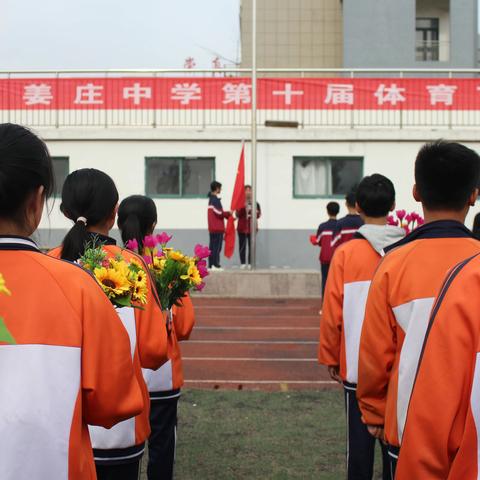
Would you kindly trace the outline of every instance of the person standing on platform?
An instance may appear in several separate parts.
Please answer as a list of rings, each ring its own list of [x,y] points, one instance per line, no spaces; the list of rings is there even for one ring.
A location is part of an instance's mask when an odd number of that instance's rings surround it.
[[[237,228],[239,240],[239,251],[241,264],[241,268],[243,269],[247,268],[247,244],[248,246],[248,266],[251,262],[251,236],[252,204],[252,187],[249,185],[245,185],[245,201],[246,199],[245,207],[235,212],[238,219],[238,223]],[[261,209],[260,204],[256,201],[256,209],[257,219],[261,218]]]
[[[334,250],[342,244],[354,238],[355,233],[364,223],[356,209],[356,196],[355,192],[350,192],[345,197],[348,214],[344,217],[338,220],[332,241],[332,246]]]
[[[319,258],[321,266],[322,284],[322,300],[323,298],[331,260],[333,256],[333,251],[332,242],[334,233],[338,222],[337,217],[341,206],[336,202],[329,202],[326,208],[329,219],[319,225],[316,236],[312,238],[312,244],[320,246],[320,256]]]
[[[209,200],[208,209],[208,226],[210,241],[209,246],[211,253],[209,260],[209,268],[213,270],[221,270],[220,257],[225,230],[225,219],[230,217],[231,213],[223,210],[223,206],[219,197],[222,189],[222,184],[214,180],[211,184],[210,191],[208,195]]]

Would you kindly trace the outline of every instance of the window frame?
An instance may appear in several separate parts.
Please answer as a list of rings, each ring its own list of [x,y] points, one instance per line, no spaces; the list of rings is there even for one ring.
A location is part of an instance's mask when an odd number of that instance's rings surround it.
[[[437,17],[416,17],[415,34],[416,36],[419,31],[422,35],[422,44],[420,47],[417,43],[417,38],[415,38],[415,58],[417,62],[440,62],[440,19]],[[435,27],[418,27],[418,20],[429,21],[436,24]],[[437,40],[427,39],[429,33],[431,34],[436,33]],[[419,52],[422,52],[422,59],[417,58]],[[435,56],[438,58],[427,58],[430,56]],[[436,55],[432,55],[432,53],[436,53]]]
[[[208,191],[203,194],[193,195],[189,194],[187,195],[183,194],[183,164],[185,160],[212,160],[212,182],[216,179],[216,156],[146,156],[144,164],[144,191],[147,196],[154,199],[180,199],[178,200],[187,199],[185,200],[194,199],[205,199]],[[148,181],[148,161],[157,159],[174,160],[179,161],[179,194],[170,194],[148,193],[147,189]]]
[[[341,194],[323,194],[315,195],[297,194],[295,189],[296,179],[295,167],[297,159],[328,159],[331,166],[332,159],[347,160],[361,160],[361,173],[359,181],[364,177],[365,157],[359,156],[321,155],[323,156],[315,155],[296,155],[292,157],[292,168],[293,172],[292,179],[292,193],[293,199],[305,199],[309,200],[322,199],[330,199],[334,200],[343,199],[348,192]],[[330,175],[329,184],[332,184],[331,173],[331,168],[330,170]]]
[[[70,157],[66,155],[51,155],[52,164],[52,168],[55,182],[55,191],[53,195],[52,194],[53,198],[57,199],[61,198],[62,193],[61,192],[62,188],[58,193],[56,190],[59,186],[57,182],[57,179],[55,175],[55,170],[53,164],[55,160],[66,160],[67,164],[67,177],[70,173]],[[61,187],[63,188],[63,184],[66,178],[66,176],[64,180],[62,183]]]

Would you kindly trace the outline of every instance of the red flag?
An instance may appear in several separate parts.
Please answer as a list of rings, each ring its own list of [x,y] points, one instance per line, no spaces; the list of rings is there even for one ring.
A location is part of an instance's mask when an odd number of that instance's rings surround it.
[[[239,162],[231,204],[231,209],[232,215],[228,218],[225,235],[225,245],[224,254],[227,258],[231,258],[233,255],[235,247],[235,227],[233,214],[235,210],[238,210],[245,207],[245,158],[244,145],[243,143]]]

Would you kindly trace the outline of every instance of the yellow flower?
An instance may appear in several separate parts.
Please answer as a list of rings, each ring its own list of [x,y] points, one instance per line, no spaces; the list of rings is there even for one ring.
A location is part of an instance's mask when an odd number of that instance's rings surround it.
[[[7,295],[11,295],[11,293],[7,287],[6,286],[4,278],[2,274],[0,272],[0,293]]]
[[[130,270],[127,263],[123,260],[109,259],[110,264],[111,268],[121,273],[125,276],[129,276],[130,272]]]
[[[153,262],[153,269],[157,271],[161,271],[165,268],[166,260],[164,257],[154,257]]]
[[[143,304],[147,304],[147,291],[148,293],[146,282],[146,276],[145,278],[145,282],[141,283],[142,282],[137,282],[134,288],[132,295],[132,300],[137,301],[138,301]]]
[[[188,270],[187,275],[182,275],[180,278],[183,280],[188,280],[194,285],[198,285],[203,282],[202,281],[201,277],[197,268],[194,263],[190,263]]]
[[[169,258],[170,258],[175,261],[182,262],[185,260],[185,256],[180,252],[176,251],[171,251],[169,254]]]
[[[120,271],[112,268],[107,269],[103,267],[94,269],[94,274],[98,282],[109,298],[114,298],[118,296],[123,296],[128,294],[130,290],[130,284],[127,276]]]

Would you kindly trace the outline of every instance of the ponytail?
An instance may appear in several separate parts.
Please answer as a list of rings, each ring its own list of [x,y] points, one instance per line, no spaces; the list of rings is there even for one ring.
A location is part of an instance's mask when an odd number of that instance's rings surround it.
[[[118,226],[121,232],[122,241],[125,245],[129,240],[137,240],[139,247],[139,252],[143,252],[143,241],[146,236],[152,233],[152,230],[157,221],[157,212],[155,204],[151,198],[141,195],[133,195],[124,199],[120,204],[118,212]]]
[[[95,169],[82,169],[71,173],[66,179],[62,191],[62,202],[60,208],[63,214],[75,223],[63,240],[61,258],[66,260],[75,261],[82,256],[90,237],[87,225],[96,226],[109,219],[114,211],[119,199],[118,192],[112,179],[105,173]]]

